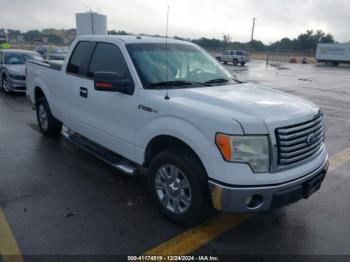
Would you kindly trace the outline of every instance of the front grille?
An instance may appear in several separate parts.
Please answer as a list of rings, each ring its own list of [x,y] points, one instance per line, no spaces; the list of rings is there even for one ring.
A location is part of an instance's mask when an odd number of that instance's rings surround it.
[[[309,121],[294,125],[280,128],[276,129],[276,136],[278,148],[278,163],[280,167],[289,166],[301,162],[312,157],[320,152],[324,144],[324,129],[323,116],[319,114],[315,119]]]

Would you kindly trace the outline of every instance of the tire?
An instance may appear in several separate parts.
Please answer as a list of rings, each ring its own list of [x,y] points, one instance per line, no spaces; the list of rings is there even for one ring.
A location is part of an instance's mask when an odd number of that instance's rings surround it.
[[[5,93],[8,93],[6,94],[10,93],[10,92],[7,87],[8,87],[8,83],[7,78],[6,76],[3,76],[1,83],[1,87]]]
[[[149,170],[148,183],[149,189],[152,197],[162,214],[169,220],[177,224],[185,226],[191,226],[197,224],[207,218],[211,211],[212,207],[208,186],[208,179],[206,173],[198,159],[185,149],[179,148],[159,153],[151,162]],[[176,174],[176,180],[166,176],[171,174],[171,170],[174,170],[173,174]],[[162,201],[168,204],[163,204]],[[175,190],[171,187],[174,186]]]
[[[217,61],[221,63],[221,57],[217,57],[217,59],[216,57]]]
[[[224,64],[227,64],[227,61],[224,61]]]
[[[241,66],[244,66],[245,64],[245,62],[241,62]]]
[[[234,66],[238,65],[238,60],[237,59],[233,59],[232,63],[234,64],[232,65],[236,65]]]
[[[332,66],[338,66],[339,64],[339,62],[335,61],[333,63],[332,61]]]
[[[48,103],[45,97],[44,97],[37,99],[36,106],[36,111],[37,119],[40,130],[44,136],[51,137],[56,137],[60,135],[62,128],[62,123],[55,118],[54,118],[52,114]]]

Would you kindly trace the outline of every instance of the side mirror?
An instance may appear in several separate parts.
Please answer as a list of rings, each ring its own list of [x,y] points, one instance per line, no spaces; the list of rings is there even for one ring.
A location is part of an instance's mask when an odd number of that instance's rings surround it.
[[[131,79],[122,79],[122,78],[119,73],[109,72],[95,72],[94,75],[94,84],[95,90],[99,91],[112,92],[119,92],[125,94],[132,95],[134,90],[134,88],[133,83]]]

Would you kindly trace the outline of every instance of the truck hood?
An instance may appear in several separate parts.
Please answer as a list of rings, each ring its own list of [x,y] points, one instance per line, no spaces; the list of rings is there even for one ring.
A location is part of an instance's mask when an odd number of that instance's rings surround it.
[[[13,74],[18,75],[25,76],[25,65],[5,65],[9,73],[9,74]]]
[[[195,88],[171,90],[171,99],[191,107],[195,110],[207,111],[209,113],[215,113],[220,117],[229,117],[239,122],[242,126],[245,133],[264,133],[268,132],[269,125],[274,127],[280,123],[285,122],[291,119],[296,120],[307,117],[311,117],[320,110],[315,104],[301,98],[256,84],[250,83],[240,84],[199,88]],[[289,121],[289,125],[294,123]]]

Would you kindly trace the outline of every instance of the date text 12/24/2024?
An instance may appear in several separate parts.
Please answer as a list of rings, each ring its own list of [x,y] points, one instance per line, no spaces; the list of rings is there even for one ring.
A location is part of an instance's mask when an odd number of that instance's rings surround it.
[[[219,258],[215,256],[128,256],[128,261],[219,261]]]

